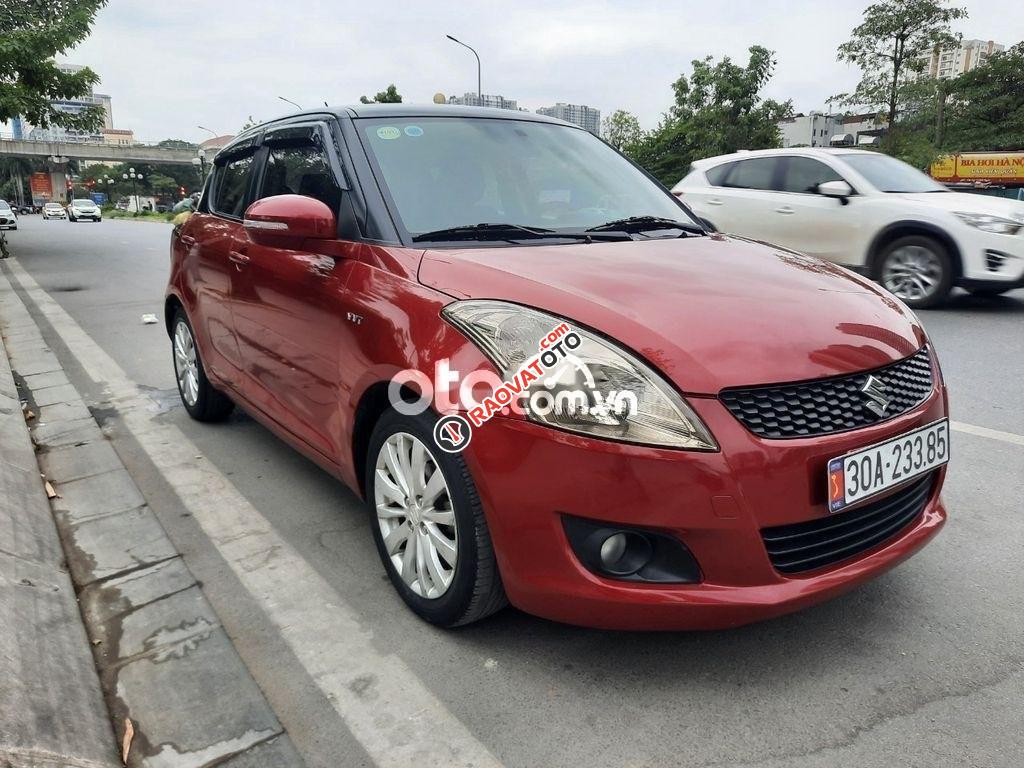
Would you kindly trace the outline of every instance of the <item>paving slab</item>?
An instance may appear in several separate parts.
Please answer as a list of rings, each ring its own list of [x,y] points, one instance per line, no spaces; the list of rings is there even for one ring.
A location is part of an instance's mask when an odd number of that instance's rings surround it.
[[[254,747],[219,764],[217,768],[301,768],[305,764],[287,735],[282,735]]]
[[[127,471],[123,468],[73,481],[57,483],[56,487],[61,497],[52,501],[53,510],[58,514],[58,521],[75,523],[105,515],[122,512],[140,507],[145,504],[145,500]]]
[[[219,626],[219,620],[197,586],[193,585],[185,590],[173,593],[106,622],[102,632],[95,634],[95,639],[103,641],[95,648],[98,663],[104,668],[117,664],[136,656],[156,651],[154,658],[160,659],[162,648],[168,653],[179,653],[184,649],[196,646],[211,635],[212,630]]]
[[[49,480],[55,483],[63,484],[89,477],[115,471],[124,467],[108,441],[97,441],[81,445],[73,445],[47,451],[39,455],[39,465]]]
[[[21,376],[25,376],[62,370],[61,366],[55,355],[49,353],[31,356],[20,361],[12,359],[12,368]]]
[[[32,444],[20,402],[0,394],[0,459],[23,469],[34,469],[36,465]]]
[[[87,520],[78,524],[58,521],[68,565],[76,584],[83,586],[95,581],[175,557],[177,553],[156,518],[148,507],[141,508]]]
[[[42,482],[37,469],[23,470],[0,460],[0,552],[22,559],[56,568],[63,564],[64,558],[52,516],[44,495]],[[0,615],[0,635],[4,630],[5,621]]]
[[[0,554],[0,714],[0,766],[86,766],[104,768],[120,765],[115,754],[113,734],[68,574],[51,567]]]
[[[37,421],[41,424],[85,418],[89,418],[92,414],[80,400],[74,403],[58,403],[39,408],[37,412]]]
[[[181,559],[176,558],[158,564],[86,586],[79,595],[82,612],[90,626],[101,628],[103,624],[173,593],[179,592],[197,583]],[[101,636],[94,630],[96,637]]]
[[[32,394],[32,400],[39,408],[60,403],[75,402],[81,402],[80,397],[76,389],[70,383],[68,384],[31,390]]]
[[[52,372],[27,376],[23,377],[25,385],[34,393],[38,393],[42,389],[58,386],[62,386],[70,383],[66,375],[63,371]]]
[[[53,448],[102,438],[102,432],[90,414],[90,417],[60,422],[33,425],[32,438],[37,445]]]
[[[135,731],[135,738],[128,762],[129,767],[205,766],[242,752],[281,733],[282,728],[223,630],[215,626],[208,634],[186,638],[174,644],[161,646],[144,657],[101,672],[107,690],[114,693],[110,700],[115,723],[131,718]]]

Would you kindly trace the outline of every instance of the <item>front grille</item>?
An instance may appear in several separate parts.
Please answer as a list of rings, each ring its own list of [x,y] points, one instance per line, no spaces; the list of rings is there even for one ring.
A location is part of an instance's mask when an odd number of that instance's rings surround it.
[[[924,347],[911,357],[879,369],[852,375],[793,384],[723,390],[720,394],[721,401],[745,427],[758,436],[768,438],[790,438],[807,437],[846,431],[874,424],[907,412],[924,401],[932,390],[932,368],[928,348]],[[870,376],[880,383],[882,392],[890,400],[881,417],[868,406],[874,402],[862,391]]]
[[[772,565],[778,571],[785,574],[797,574],[834,564],[853,557],[889,539],[905,528],[921,514],[933,490],[936,475],[934,471],[890,496],[857,509],[805,522],[762,529],[761,534]]]

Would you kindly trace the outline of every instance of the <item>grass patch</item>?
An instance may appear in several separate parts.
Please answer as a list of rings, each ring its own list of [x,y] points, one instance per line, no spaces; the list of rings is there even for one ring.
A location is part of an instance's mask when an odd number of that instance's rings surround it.
[[[150,211],[144,211],[137,213],[114,209],[104,213],[104,217],[112,219],[122,219],[152,221],[163,222],[171,222],[176,214],[169,213],[161,213]]]

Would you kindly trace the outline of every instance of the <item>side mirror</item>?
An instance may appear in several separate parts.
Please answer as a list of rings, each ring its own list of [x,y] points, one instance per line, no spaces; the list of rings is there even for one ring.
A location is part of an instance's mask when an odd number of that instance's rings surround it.
[[[829,181],[819,184],[817,190],[819,194],[827,197],[838,198],[843,205],[849,204],[848,198],[854,194],[852,187],[846,181],[838,180],[833,181]]]
[[[303,241],[309,239],[335,239],[337,235],[337,222],[335,214],[326,204],[314,198],[291,194],[263,198],[249,206],[244,215],[243,225],[250,238],[256,243],[277,247],[300,247]]]

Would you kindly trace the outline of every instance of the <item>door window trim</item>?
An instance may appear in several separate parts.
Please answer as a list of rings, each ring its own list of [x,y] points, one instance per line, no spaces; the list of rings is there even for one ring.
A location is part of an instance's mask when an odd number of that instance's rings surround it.
[[[790,160],[797,158],[801,158],[820,163],[834,172],[844,181],[849,185],[852,191],[852,196],[857,196],[860,194],[854,184],[836,167],[816,157],[810,157],[806,155],[780,155],[782,169],[782,173],[779,179],[779,186],[785,181],[788,170]],[[781,194],[800,195],[804,195],[818,197],[825,197],[819,192],[800,192],[782,189],[772,190]]]

